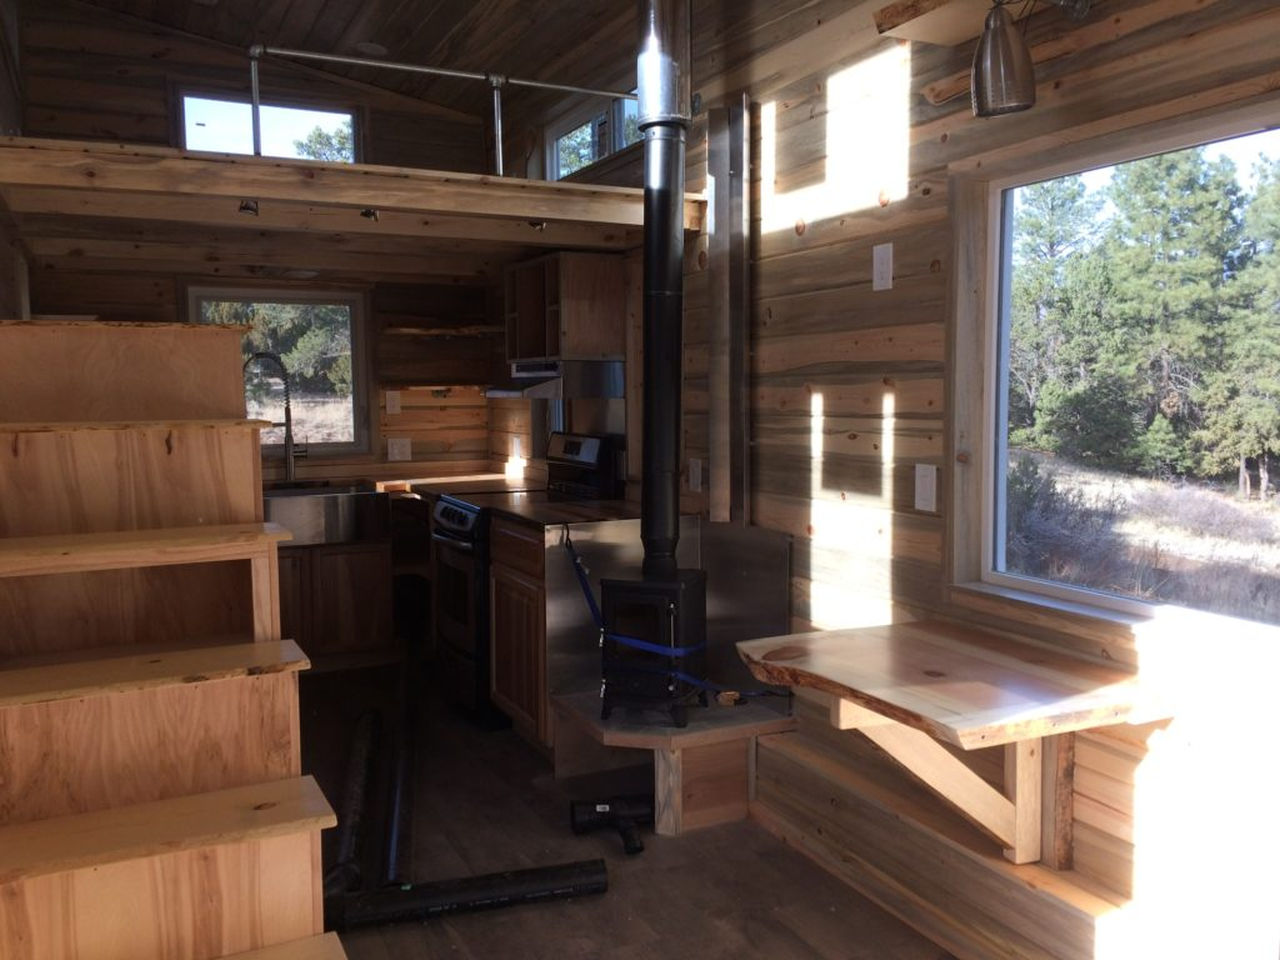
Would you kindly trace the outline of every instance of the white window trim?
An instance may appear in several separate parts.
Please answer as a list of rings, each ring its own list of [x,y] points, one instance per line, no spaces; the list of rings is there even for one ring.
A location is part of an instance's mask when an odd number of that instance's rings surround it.
[[[272,97],[260,99],[260,106],[278,107],[328,113],[340,113],[351,115],[353,164],[363,163],[360,110],[352,103],[328,101],[316,102],[286,98],[282,99]],[[252,99],[237,92],[199,88],[179,87],[176,94],[178,130],[182,150],[193,153],[209,153],[218,151],[205,151],[189,148],[186,144],[186,101],[187,97],[243,104],[251,107]],[[276,159],[295,159],[304,160],[307,158],[280,157],[272,155]],[[239,157],[252,154],[234,154]]]
[[[186,318],[188,322],[198,322],[200,301],[205,299],[257,301],[261,302],[346,304],[351,312],[352,334],[352,389],[354,440],[347,443],[307,443],[307,459],[330,457],[337,458],[368,454],[371,448],[371,433],[369,419],[369,397],[370,371],[365,331],[366,304],[364,295],[350,290],[332,289],[306,290],[244,286],[193,285],[187,287]],[[265,443],[261,444],[263,452],[273,456],[283,456],[283,443]],[[297,443],[305,442],[303,437],[294,436]]]
[[[1028,184],[1274,128],[1280,113],[1280,98],[1270,102],[1224,111],[1212,118],[1178,119],[1152,130],[1122,132],[1058,150],[1054,162],[1035,166],[1008,159],[971,158],[949,172],[953,234],[953,317],[948,396],[953,417],[947,452],[952,469],[947,561],[950,588],[994,595],[1047,608],[1127,624],[1155,619],[1158,611],[1173,609],[1199,623],[1231,623],[1266,634],[1280,634],[1280,627],[1168,603],[1146,601],[994,570],[996,515],[997,454],[1004,441],[997,437],[996,418],[1000,385],[999,343],[1004,191]]]

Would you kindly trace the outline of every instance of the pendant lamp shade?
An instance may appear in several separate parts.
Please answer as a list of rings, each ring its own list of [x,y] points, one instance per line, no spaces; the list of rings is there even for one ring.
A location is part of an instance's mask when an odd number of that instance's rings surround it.
[[[974,116],[991,117],[1028,109],[1035,104],[1036,96],[1034,71],[1030,51],[1004,5],[996,5],[987,14],[984,30],[976,49],[971,76],[971,93]]]

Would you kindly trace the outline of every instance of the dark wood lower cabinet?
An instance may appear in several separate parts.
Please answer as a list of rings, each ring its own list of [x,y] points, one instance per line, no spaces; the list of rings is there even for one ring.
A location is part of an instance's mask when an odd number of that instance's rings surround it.
[[[543,582],[502,564],[493,563],[490,568],[491,624],[491,700],[509,716],[519,731],[531,739],[547,745],[550,738],[546,678],[545,621],[545,592]]]
[[[308,655],[369,653],[393,649],[392,604],[392,568],[389,542],[361,544],[340,544],[280,549],[279,554],[281,618],[282,635],[295,640]]]

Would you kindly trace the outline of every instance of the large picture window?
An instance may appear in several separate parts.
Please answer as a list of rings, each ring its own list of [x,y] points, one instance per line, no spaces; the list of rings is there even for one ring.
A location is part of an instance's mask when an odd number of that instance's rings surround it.
[[[1172,604],[1280,624],[1280,500],[1276,490],[1280,451],[1280,136],[1259,134],[1021,186],[1004,192],[994,451],[989,578],[999,582],[1093,591],[1096,595]]]
[[[343,293],[317,293],[300,296],[296,293],[212,288],[190,290],[190,317],[197,322],[245,325],[249,328],[241,345],[244,359],[260,351],[279,355],[289,375],[294,440],[307,445],[313,453],[359,452],[367,448],[359,329],[359,297]],[[278,370],[271,362],[251,363],[245,372],[246,411],[250,418],[284,422],[284,391]],[[275,427],[262,433],[263,446],[283,444],[283,427]]]

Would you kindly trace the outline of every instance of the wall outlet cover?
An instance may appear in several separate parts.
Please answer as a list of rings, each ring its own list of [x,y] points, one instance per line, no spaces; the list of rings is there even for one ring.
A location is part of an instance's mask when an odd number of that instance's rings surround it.
[[[700,492],[702,487],[702,462],[700,458],[689,458],[688,463],[688,489],[692,492]]]
[[[401,413],[401,394],[399,390],[387,390],[385,393],[385,409],[387,414],[397,414]]]
[[[412,445],[411,438],[403,437],[387,437],[387,461],[408,461],[412,459]]]
[[[893,243],[886,243],[873,246],[873,291],[880,291],[892,289],[893,283]]]
[[[937,512],[937,466],[925,464],[915,464],[915,481],[914,504],[916,510],[924,512]]]

